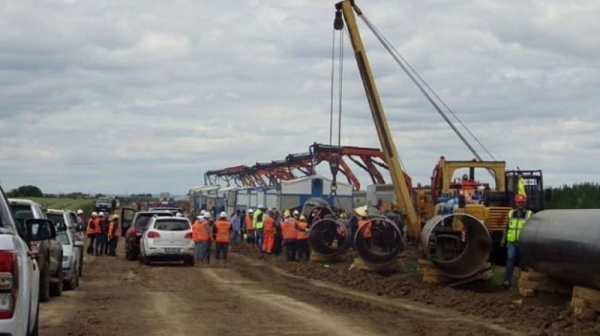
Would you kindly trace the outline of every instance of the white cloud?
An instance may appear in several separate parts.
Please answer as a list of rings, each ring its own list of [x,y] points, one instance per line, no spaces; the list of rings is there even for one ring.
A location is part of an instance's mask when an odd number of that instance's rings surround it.
[[[3,188],[33,183],[48,191],[136,192],[166,190],[183,193],[189,186],[201,184],[204,170],[281,159],[288,153],[305,152],[311,143],[329,141],[329,84],[333,3],[318,0],[203,2],[189,0],[163,1],[46,1],[34,3],[8,0],[0,13],[0,162]],[[500,160],[506,160],[509,167],[544,168],[547,185],[552,185],[594,179],[600,143],[595,137],[600,127],[598,116],[600,76],[598,2],[528,1],[514,2],[466,1],[427,1],[407,3],[378,0],[359,2],[360,7]],[[441,154],[450,159],[469,159],[471,155],[366,29],[360,25],[400,156],[415,182],[427,183],[432,169]],[[342,145],[379,146],[349,43],[346,44]]]

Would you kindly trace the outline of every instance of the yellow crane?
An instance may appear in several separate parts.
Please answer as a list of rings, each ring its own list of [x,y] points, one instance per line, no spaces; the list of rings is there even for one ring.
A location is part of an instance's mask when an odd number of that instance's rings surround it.
[[[355,4],[353,0],[346,0],[336,4],[336,19],[335,24],[337,30],[342,28],[341,15],[345,21],[362,80],[374,123],[376,127],[381,147],[385,157],[386,164],[388,165],[397,202],[405,217],[407,232],[411,236],[416,237],[420,234],[421,228],[420,222],[413,204],[412,199],[400,162],[399,156],[390,131],[375,81],[356,21],[355,11],[360,14],[360,10]]]

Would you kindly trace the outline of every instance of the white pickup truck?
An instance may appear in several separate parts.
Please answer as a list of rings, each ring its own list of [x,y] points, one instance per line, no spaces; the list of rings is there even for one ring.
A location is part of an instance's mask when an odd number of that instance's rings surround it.
[[[17,225],[12,215],[4,193],[0,187],[0,335],[29,336],[38,336],[39,286],[39,269],[34,257],[29,248],[29,242],[55,236],[52,223],[45,219],[36,219],[28,220],[22,225]]]

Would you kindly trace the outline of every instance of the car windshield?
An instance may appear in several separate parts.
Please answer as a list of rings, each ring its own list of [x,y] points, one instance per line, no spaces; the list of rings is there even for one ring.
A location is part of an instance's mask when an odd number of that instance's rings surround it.
[[[109,198],[100,198],[96,201],[99,203],[110,203],[111,201],[111,199]]]
[[[55,223],[57,231],[66,231],[66,225],[65,223],[63,214],[56,214],[48,213],[47,215],[48,219],[49,219]]]
[[[70,245],[70,240],[68,235],[66,231],[60,231],[62,232],[57,232],[56,236],[56,240],[62,245]]]
[[[183,231],[188,230],[190,229],[190,225],[187,221],[183,220],[159,220],[155,222],[154,227],[156,230],[165,231]]]
[[[13,216],[17,222],[17,224],[20,228],[24,229],[25,227],[25,220],[34,218],[34,213],[33,215],[32,207],[29,205],[25,205],[13,204],[10,206]]]
[[[170,217],[173,215],[170,213],[145,213],[143,214],[139,214],[137,219],[134,225],[135,225],[135,227],[146,229],[148,225],[151,218],[156,215],[156,216],[165,217]]]
[[[7,204],[1,189],[0,190],[0,227],[4,227],[8,226],[10,222],[9,219],[10,215],[9,208],[8,204]]]

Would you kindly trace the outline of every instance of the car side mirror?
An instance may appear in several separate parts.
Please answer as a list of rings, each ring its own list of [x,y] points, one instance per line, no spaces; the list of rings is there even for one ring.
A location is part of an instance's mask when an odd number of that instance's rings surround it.
[[[25,222],[27,229],[28,241],[31,242],[47,240],[56,238],[56,231],[54,223],[50,220],[46,219],[26,219]]]
[[[75,241],[74,244],[75,247],[79,247],[83,248],[84,247],[84,243],[81,241]]]

